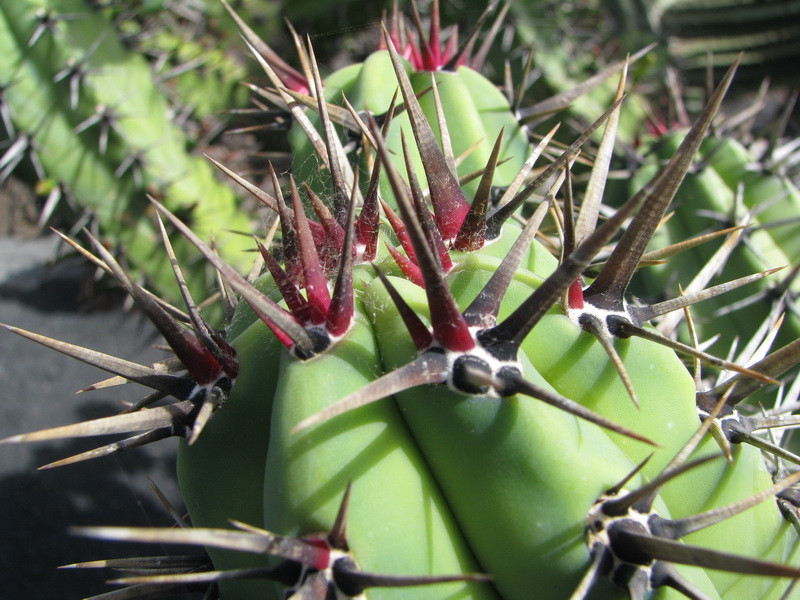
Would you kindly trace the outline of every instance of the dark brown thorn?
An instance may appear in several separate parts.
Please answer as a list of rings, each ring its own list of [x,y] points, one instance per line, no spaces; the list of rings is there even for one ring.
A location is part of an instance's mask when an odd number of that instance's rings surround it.
[[[595,229],[599,215],[610,165],[613,155],[621,109],[621,104],[609,116],[594,162],[575,227],[575,241],[576,245],[584,239]],[[616,93],[615,101],[621,100],[624,94],[630,57],[628,57],[622,71]]]
[[[441,234],[427,206],[421,186],[413,166],[410,150],[403,132],[401,130],[401,144],[408,177],[411,202],[422,231],[424,232],[428,247],[432,250],[432,256],[436,262],[435,268],[438,272],[447,273],[452,269],[452,261]]]
[[[659,344],[681,353],[698,358],[707,364],[715,366],[723,369],[732,370],[758,380],[763,383],[780,384],[772,377],[724,359],[719,358],[688,345],[665,337],[654,331],[634,325],[625,319],[613,315],[608,318],[608,324],[612,334],[618,337],[629,337],[634,335]]]
[[[668,482],[687,471],[721,457],[721,454],[711,454],[682,464],[663,472],[637,489],[617,498],[608,499],[603,502],[603,513],[609,516],[622,516],[627,514],[630,509],[636,505],[640,512],[649,512],[655,498],[662,487]]]
[[[205,154],[205,158],[209,160],[212,164],[226,175],[232,180],[251,194],[265,205],[277,213],[278,209],[277,202],[274,197],[245,179],[210,156]]]
[[[525,254],[533,240],[548,210],[548,201],[543,201],[531,217],[498,267],[476,297],[464,311],[463,316],[469,325],[484,328],[494,326],[499,312],[500,305],[507,289],[515,274]]]
[[[628,309],[631,317],[638,322],[643,323],[656,317],[700,302],[720,295],[761,279],[785,268],[779,267],[743,277],[696,292],[685,295],[649,306],[633,306]]]
[[[326,319],[327,330],[333,336],[337,337],[345,334],[352,324],[354,316],[353,253],[353,248],[355,232],[356,192],[358,188],[358,178],[357,173],[354,177],[353,188],[347,208],[345,227],[345,233],[339,266]]]
[[[348,482],[333,525],[327,537],[327,541],[331,547],[345,552],[349,550],[349,546],[346,535],[350,497],[351,494],[352,482]]]
[[[61,467],[121,452],[132,448],[136,448],[180,434],[171,427],[167,427],[148,431],[126,439],[111,443],[107,445],[40,466],[37,470],[45,470],[53,468]]]
[[[194,382],[182,377],[166,374],[149,367],[80,346],[57,340],[19,328],[0,323],[0,327],[78,360],[106,371],[180,399],[188,398],[195,386]]]
[[[276,284],[281,295],[294,318],[301,324],[305,325],[314,322],[314,317],[306,299],[284,271],[276,260],[266,248],[256,239],[257,246],[267,268]]]
[[[376,273],[384,285],[404,323],[411,336],[417,350],[421,351],[429,347],[433,342],[432,336],[428,328],[413,309],[409,306],[394,286],[377,265],[373,264]]]
[[[347,220],[349,194],[347,188],[348,183],[342,170],[341,160],[344,154],[340,143],[327,110],[327,103],[325,99],[321,77],[309,36],[306,40],[310,61],[311,71],[313,76],[314,90],[318,103],[318,109],[323,129],[324,137],[329,159],[328,166],[332,182],[334,215],[337,222],[344,228]]]
[[[156,391],[149,394],[136,402],[129,405],[121,412],[122,414],[127,413],[134,412],[143,408],[145,408],[161,400],[167,396],[164,392]]]
[[[655,588],[667,586],[677,591],[690,600],[713,600],[713,598],[695,586],[680,574],[674,566],[664,561],[655,561],[652,566],[650,578],[650,584],[652,588]]]
[[[261,554],[292,560],[308,565],[318,565],[328,552],[300,539],[275,534],[262,530],[258,532],[208,528],[147,528],[125,527],[74,527],[69,530],[76,535],[112,541],[211,546],[216,548]]]
[[[258,55],[280,74],[279,80],[285,85],[294,89],[308,91],[309,87],[308,81],[296,70],[287,63],[262,40],[238,15],[231,7],[226,0],[220,0],[226,9],[242,32],[250,45],[257,51]]]
[[[238,375],[238,365],[233,348],[223,341],[218,333],[212,332],[200,315],[189,290],[160,215],[156,215],[163,244],[165,249],[182,297],[188,312],[194,332],[204,347],[219,364],[228,376],[234,378]],[[183,362],[183,357],[179,356]]]
[[[85,258],[102,270],[110,275],[114,276],[114,271],[102,260],[90,252],[66,235],[51,227],[51,231],[57,235],[65,242]],[[184,312],[161,299],[145,289],[141,289],[145,294],[149,296],[156,302],[171,316],[180,322],[189,323],[190,321],[189,316]],[[124,282],[119,283],[124,286]]]
[[[22,443],[97,436],[169,428],[179,428],[188,424],[191,414],[195,408],[191,401],[186,400],[181,402],[165,406],[142,410],[132,413],[117,415],[13,436],[0,440],[0,444],[9,443]]]
[[[294,181],[294,178],[290,176],[290,192],[299,249],[299,253],[303,271],[303,276],[309,304],[316,316],[323,322],[330,303],[330,295],[327,285],[327,278],[323,269],[317,249],[315,245],[301,199]]]
[[[558,94],[517,112],[521,122],[525,123],[544,115],[567,108],[575,99],[589,91],[625,68],[626,64],[635,62],[641,58],[658,45],[654,42],[626,59],[613,64],[571,89]]]
[[[749,418],[739,415],[739,420],[727,419],[722,422],[722,433],[729,442],[733,444],[742,444],[746,443],[767,453],[794,464],[800,466],[800,456],[780,446],[756,436],[751,432],[759,428],[750,426],[747,421]]]
[[[299,288],[305,285],[298,235],[295,225],[293,211],[286,205],[277,175],[271,161],[268,166],[274,190],[275,190],[282,235],[282,256],[284,261],[286,272]]]
[[[527,159],[523,166],[519,171],[498,202],[498,209],[502,207],[514,198],[525,180],[536,161],[541,155],[553,137],[560,127],[560,123],[558,123],[540,140]],[[499,233],[499,228],[495,233],[495,238]]]
[[[378,200],[381,168],[381,160],[375,160],[373,165],[366,195],[358,218],[356,222],[354,231],[357,248],[357,257],[360,261],[371,262],[376,258],[379,238],[380,216]]]
[[[733,407],[763,386],[761,382],[737,375],[709,391],[696,393],[697,406],[702,409],[717,402],[719,398],[727,393],[729,406]],[[797,339],[777,350],[752,366],[752,368],[773,377],[778,377],[794,365],[800,362],[800,339]]]
[[[600,250],[613,236],[622,224],[636,208],[641,198],[635,196],[618,209],[616,213],[601,225],[570,255],[561,264],[525,301],[501,323],[486,331],[488,345],[509,345],[514,356],[525,337],[541,318],[577,278]]]
[[[296,433],[350,411],[408,389],[423,385],[445,383],[449,372],[449,366],[447,358],[442,353],[434,352],[425,352],[413,361],[373,381],[356,391],[346,396],[300,422],[293,428],[292,432]]]
[[[630,398],[637,409],[641,406],[640,405],[631,379],[623,362],[614,344],[614,338],[606,334],[605,329],[599,319],[594,315],[590,313],[584,313],[580,318],[580,323],[582,327],[596,338],[605,351],[618,374]]]
[[[214,381],[221,375],[221,371],[231,369],[233,378],[238,368],[235,361],[226,359],[225,369],[203,345],[194,332],[188,330],[171,317],[151,295],[146,294],[142,288],[132,280],[130,276],[104,247],[88,230],[84,230],[98,255],[110,268],[114,276],[164,337],[169,345],[197,383],[204,384]]]
[[[629,481],[639,473],[650,460],[653,455],[652,453],[648,455],[628,473],[625,477],[612,487],[605,492],[605,495],[611,496],[616,495],[627,485]]]
[[[591,136],[609,117],[624,99],[624,97],[614,102],[610,108],[605,112],[583,133],[551,164],[520,192],[515,195],[509,202],[499,208],[488,217],[487,224],[487,238],[493,239],[499,235],[499,231],[505,221],[512,216],[521,205],[532,196],[535,191],[554,174],[577,156],[581,147]]]
[[[633,551],[639,552],[653,559],[746,575],[756,575],[776,577],[787,577],[796,578],[800,577],[800,569],[780,564],[690,545],[668,539],[630,531],[625,531],[621,532],[615,543],[622,544]]]
[[[384,35],[414,134],[426,175],[438,227],[444,239],[448,241],[455,237],[469,208],[469,204],[462,191],[454,174],[450,172],[446,159],[438,145],[434,134],[413,91],[408,76],[386,29],[382,26]]]
[[[466,64],[471,68],[477,71],[481,72],[490,49],[496,38],[511,6],[511,2],[505,2],[498,13],[487,33],[483,38],[482,42],[478,50],[473,56],[468,58],[468,54],[473,46],[484,23],[497,4],[498,2],[494,1],[489,4],[472,29],[470,35],[463,45],[464,50],[457,53],[456,65],[462,64]]]
[[[502,387],[502,396],[513,393],[526,395],[604,428],[608,430],[653,446],[658,446],[652,440],[618,424],[574,401],[555,393],[539,387],[524,379],[519,373],[512,375],[507,375],[500,383]]]
[[[214,252],[182,222],[162,205],[151,197],[151,201],[181,232],[228,281],[231,285],[251,306],[256,312],[278,336],[285,345],[288,341],[296,347],[295,351],[305,355],[312,355],[317,351],[314,341],[306,330],[300,325],[284,310],[266,296],[254,288],[235,270],[226,263]]]
[[[475,251],[484,246],[486,239],[486,216],[488,208],[490,194],[503,137],[503,131],[501,128],[484,171],[478,189],[468,212],[453,243],[453,248],[462,251]]]
[[[645,196],[642,209],[634,218],[615,247],[598,276],[585,292],[585,298],[600,294],[610,297],[622,299],[640,260],[656,229],[685,176],[730,84],[736,69],[738,60],[727,72],[714,94],[698,116],[696,121],[670,160],[637,194]]]
[[[474,341],[468,327],[453,298],[446,280],[440,254],[436,254],[433,249],[439,246],[438,230],[430,223],[426,228],[424,220],[429,217],[428,209],[422,202],[421,193],[413,168],[407,161],[407,169],[413,198],[409,200],[401,184],[401,179],[390,159],[383,140],[378,139],[378,150],[388,176],[405,225],[414,248],[416,260],[425,284],[425,289],[431,316],[431,321],[434,337],[447,350],[462,351],[474,348]],[[407,150],[404,137],[401,136],[404,152]]]

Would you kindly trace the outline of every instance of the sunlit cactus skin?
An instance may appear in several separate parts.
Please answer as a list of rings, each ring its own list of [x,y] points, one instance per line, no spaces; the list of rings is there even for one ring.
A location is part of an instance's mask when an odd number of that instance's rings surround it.
[[[249,218],[238,211],[234,193],[215,179],[212,168],[201,158],[187,153],[187,136],[170,121],[170,106],[156,84],[150,68],[142,56],[126,50],[106,17],[81,0],[25,0],[5,4],[0,11],[0,42],[4,58],[0,73],[4,113],[10,116],[16,136],[10,150],[21,144],[28,146],[17,153],[5,153],[3,175],[29,150],[30,157],[42,166],[40,187],[50,189],[53,200],[58,195],[72,197],[81,210],[90,211],[115,247],[124,248],[129,262],[135,269],[145,269],[159,292],[178,298],[168,263],[153,247],[159,236],[148,215],[146,193],[157,193],[173,210],[186,213],[205,238],[222,221],[228,223],[229,230],[216,230],[216,239],[222,253],[244,265],[239,256],[245,244],[231,230],[249,230]],[[211,282],[202,266],[190,267],[186,247],[178,242],[177,249],[187,269],[193,268],[191,286],[199,296]]]
[[[456,598],[470,600],[707,598],[733,600],[791,598],[789,578],[799,578],[797,532],[777,508],[774,496],[800,479],[791,467],[734,438],[727,462],[716,446],[742,398],[777,381],[800,360],[800,342],[794,341],[744,367],[656,336],[649,321],[660,314],[658,306],[628,302],[628,288],[664,213],[680,192],[735,71],[729,70],[684,138],[632,194],[598,219],[604,186],[584,186],[568,173],[579,143],[545,162],[541,181],[513,183],[501,208],[486,208],[501,152],[491,144],[474,191],[453,186],[452,150],[441,147],[415,94],[411,71],[384,28],[383,85],[399,86],[409,134],[392,138],[402,119],[382,131],[381,110],[364,116],[356,133],[364,177],[358,189],[347,180],[324,101],[316,106],[326,169],[317,174],[331,191],[322,209],[297,175],[271,172],[272,188],[264,191],[217,165],[280,216],[281,252],[259,231],[251,254],[265,266],[243,275],[203,239],[196,226],[156,199],[151,204],[174,276],[182,288],[185,311],[162,305],[137,284],[98,239],[88,234],[87,259],[112,274],[163,334],[181,364],[137,365],[5,325],[11,331],[153,389],[162,403],[149,409],[138,405],[114,417],[3,439],[7,443],[109,434],[136,434],[122,445],[135,445],[140,436],[180,437],[179,478],[193,526],[172,529],[82,528],[79,533],[101,538],[203,545],[214,566],[160,574],[156,562],[123,578],[122,599],[141,586],[216,585],[225,600],[387,600]],[[228,321],[219,331],[204,321],[185,283],[177,243],[190,243],[218,275]],[[589,129],[608,132],[595,153],[591,181],[606,180],[625,77],[612,107]],[[735,372],[735,386],[694,379],[678,351]],[[561,248],[551,254],[552,236],[535,237],[547,212],[558,214]],[[528,218],[515,219],[516,209],[537,190],[544,198]],[[61,465],[117,452],[123,447],[113,445],[60,461]],[[312,57],[309,90],[321,91],[320,74]],[[384,190],[394,198],[374,220]],[[702,292],[672,306],[682,308],[704,298]],[[294,118],[316,111],[309,102]],[[782,425],[798,425],[790,414]]]
[[[413,88],[421,96],[419,100],[425,114],[439,137],[438,116],[433,93],[430,89],[435,79],[441,101],[443,117],[447,120],[453,155],[461,160],[457,171],[461,177],[484,169],[496,138],[503,132],[500,160],[493,182],[496,187],[506,187],[518,172],[530,150],[527,136],[507,99],[496,85],[478,71],[483,58],[472,60],[468,53],[463,56],[457,54],[454,45],[456,38],[440,42],[439,22],[432,22],[430,33],[426,38],[420,31],[415,42],[409,31],[405,48],[400,49],[406,59],[405,65]],[[371,54],[360,64],[350,65],[327,76],[324,80],[326,100],[337,105],[343,105],[345,98],[357,111],[366,111],[382,116],[390,107],[395,88],[392,66],[387,51],[379,49]],[[313,181],[318,166],[307,137],[296,127],[291,137],[294,169],[303,178]],[[412,135],[407,115],[401,113],[387,140],[391,149],[400,152],[400,132]],[[424,172],[418,152],[413,149],[414,165],[419,173]],[[469,196],[477,190],[477,179],[463,185]],[[391,199],[391,189],[386,183],[383,188],[384,195]],[[397,29],[392,29],[395,43],[399,43]]]

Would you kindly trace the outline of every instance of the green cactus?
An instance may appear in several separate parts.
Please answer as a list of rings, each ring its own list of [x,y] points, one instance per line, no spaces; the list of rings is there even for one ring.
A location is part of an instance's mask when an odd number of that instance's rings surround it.
[[[725,295],[715,302],[703,303],[693,310],[695,327],[700,340],[720,335],[716,348],[725,353],[737,336],[746,340],[753,337],[762,323],[785,313],[778,343],[787,343],[800,335],[800,320],[795,306],[800,284],[796,276],[798,266],[800,223],[797,218],[800,207],[800,192],[790,177],[780,172],[780,167],[770,167],[767,161],[756,161],[750,151],[733,137],[717,134],[705,140],[695,161],[695,167],[676,198],[674,206],[675,214],[659,232],[658,241],[661,246],[681,241],[693,234],[708,233],[728,226],[747,225],[744,230],[732,233],[730,253],[713,273],[723,281],[776,267],[786,267],[781,273]],[[667,264],[646,269],[642,290],[670,290],[679,284],[688,289],[698,270],[697,266],[707,264],[721,247],[721,243],[701,245],[669,259]],[[681,132],[667,133],[651,143],[650,149],[644,152],[646,163],[633,180],[642,180],[682,137]],[[668,319],[659,328],[668,335],[677,323]]]
[[[310,97],[315,99],[319,131],[289,92],[263,90],[300,121],[328,172],[328,207],[310,187],[271,171],[272,189],[267,193],[221,165],[217,165],[280,216],[280,250],[256,243],[264,274],[246,279],[164,203],[153,201],[168,262],[182,291],[186,313],[163,304],[135,281],[98,239],[90,235],[86,257],[112,274],[163,334],[176,357],[155,365],[140,365],[6,325],[7,329],[154,390],[146,400],[120,415],[6,438],[4,444],[124,433],[125,439],[58,462],[59,467],[169,437],[182,437],[178,471],[193,526],[178,529],[82,528],[77,532],[98,538],[203,545],[208,554],[164,572],[163,558],[110,561],[127,572],[116,598],[164,593],[178,586],[218,587],[222,598],[521,599],[604,598],[789,598],[797,569],[797,473],[789,474],[785,461],[800,461],[788,449],[753,435],[753,430],[799,423],[793,414],[748,414],[740,402],[782,377],[800,361],[800,341],[795,339],[749,366],[739,365],[657,334],[648,321],[765,277],[764,273],[653,305],[629,303],[626,294],[667,209],[693,175],[692,165],[734,74],[730,69],[687,133],[628,199],[614,203],[606,186],[622,104],[624,75],[609,109],[568,148],[530,178],[511,177],[497,206],[489,200],[502,152],[500,137],[485,155],[474,191],[460,187],[452,150],[428,119],[438,111],[448,112],[443,95],[432,96],[436,111],[425,113],[407,65],[384,29],[386,71],[379,76],[397,87],[406,123],[394,121],[392,111],[350,116],[360,138],[357,161],[347,161],[325,99],[313,51],[307,46]],[[219,273],[230,318],[225,330],[212,329],[198,313],[162,217]],[[588,137],[603,128],[586,187],[573,179],[570,168]],[[736,375],[713,388],[691,376],[678,352]],[[557,258],[535,236],[548,211],[556,213],[562,238]],[[267,72],[279,63],[246,31]],[[538,193],[543,199],[532,215],[517,222],[519,208]],[[355,186],[355,165],[365,165],[367,185]],[[538,161],[553,131],[531,153]],[[405,126],[412,134],[393,139],[391,131]],[[467,117],[456,111],[447,131]],[[730,459],[718,461],[717,439]],[[395,208],[381,200],[388,186]],[[318,219],[306,215],[304,195]]]
[[[51,197],[70,195],[78,206],[96,218],[102,234],[123,250],[138,276],[146,272],[158,291],[170,298],[179,298],[169,266],[162,253],[153,250],[159,236],[148,215],[146,193],[155,194],[174,210],[186,216],[205,237],[213,230],[221,253],[241,265],[242,236],[232,232],[249,230],[249,219],[237,210],[233,192],[215,180],[208,162],[187,152],[187,137],[170,122],[170,108],[154,81],[150,68],[140,55],[124,50],[109,22],[80,0],[64,0],[52,3],[42,0],[27,0],[4,5],[0,12],[0,42],[4,58],[0,73],[4,107],[15,135],[3,158],[3,177],[28,152],[40,167],[41,187],[49,188]],[[192,290],[200,297],[213,284],[204,266],[190,261],[187,245],[178,243],[177,251],[190,275]],[[215,227],[225,221],[226,228]]]

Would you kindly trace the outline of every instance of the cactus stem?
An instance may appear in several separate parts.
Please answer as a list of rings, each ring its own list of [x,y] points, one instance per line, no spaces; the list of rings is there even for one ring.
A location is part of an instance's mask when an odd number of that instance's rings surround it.
[[[444,240],[449,241],[455,237],[469,209],[469,204],[459,186],[456,176],[451,172],[446,159],[436,141],[432,128],[425,117],[413,91],[411,84],[387,31],[384,26],[383,31],[407,111],[421,156],[425,157],[423,165],[427,179],[438,227]]]
[[[800,569],[756,559],[683,544],[675,541],[682,537],[731,517],[789,488],[800,480],[800,472],[792,474],[773,486],[739,502],[680,519],[665,519],[652,510],[652,505],[660,489],[672,479],[718,456],[710,455],[688,462],[684,462],[714,422],[724,403],[722,398],[685,446],[658,476],[634,491],[626,491],[622,488],[631,475],[601,496],[590,511],[586,521],[586,542],[593,560],[572,599],[585,598],[599,575],[607,575],[618,585],[628,588],[631,598],[641,598],[647,590],[665,585],[674,587],[689,598],[703,598],[707,597],[681,578],[669,563],[685,564],[738,573],[800,578]],[[644,466],[641,462],[634,473]]]

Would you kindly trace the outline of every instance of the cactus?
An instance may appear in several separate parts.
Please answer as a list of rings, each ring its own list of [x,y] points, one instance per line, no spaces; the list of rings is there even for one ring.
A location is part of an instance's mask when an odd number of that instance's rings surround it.
[[[113,559],[103,564],[124,570],[124,588],[106,597],[155,596],[183,586],[218,588],[222,598],[457,598],[515,600],[534,598],[787,598],[800,574],[797,563],[797,476],[786,464],[800,458],[753,431],[799,423],[780,403],[765,415],[749,414],[742,400],[773,385],[800,361],[797,338],[743,366],[660,335],[646,322],[765,278],[769,270],[654,305],[633,304],[625,297],[667,208],[682,188],[735,71],[729,70],[682,140],[631,197],[615,203],[606,184],[623,100],[624,73],[610,108],[551,162],[523,181],[555,133],[544,135],[496,205],[489,201],[504,143],[496,136],[473,189],[461,189],[446,134],[464,115],[446,119],[437,136],[389,31],[383,30],[389,81],[398,88],[404,124],[392,109],[349,115],[359,134],[358,161],[346,161],[310,44],[304,47],[308,60],[308,97],[315,100],[319,131],[288,90],[265,91],[301,121],[327,171],[329,194],[321,199],[311,187],[271,170],[272,190],[262,190],[224,166],[216,165],[280,216],[281,252],[257,240],[259,269],[246,278],[165,203],[152,199],[166,258],[181,291],[185,311],[169,305],[140,286],[96,237],[87,232],[90,250],[65,236],[69,244],[112,275],[158,328],[176,356],[155,365],[141,365],[6,325],[10,331],[112,373],[103,386],[130,380],[153,390],[145,399],[119,415],[5,438],[4,444],[117,434],[125,438],[48,466],[67,466],[173,436],[181,439],[178,471],[193,526],[178,529],[82,528],[76,532],[93,537],[203,546],[208,555],[190,559]],[[219,275],[227,323],[223,331],[212,328],[199,313],[175,247],[178,240],[191,244]],[[583,193],[570,170],[584,143],[603,130]],[[712,387],[689,373],[678,352],[735,375]],[[536,237],[547,211],[555,213],[563,238],[556,258]],[[530,217],[517,220],[519,209],[539,191],[544,198]],[[275,61],[263,52],[257,56],[269,74]],[[433,94],[434,112],[448,112],[440,95]],[[364,165],[367,182],[360,186],[355,165]],[[603,204],[620,205],[602,220]],[[391,137],[400,124],[414,134]],[[394,208],[381,197],[388,185]],[[720,443],[729,460],[716,460]],[[317,217],[307,216],[304,195]],[[261,42],[246,32],[257,52]]]
[[[780,313],[786,313],[778,343],[787,343],[800,334],[796,302],[800,284],[797,279],[799,249],[797,243],[800,192],[780,161],[773,161],[768,154],[756,161],[752,151],[725,131],[705,139],[695,160],[695,166],[675,200],[674,215],[658,233],[658,243],[666,245],[688,238],[690,234],[706,233],[728,226],[745,226],[743,230],[734,231],[724,244],[703,244],[670,259],[668,264],[648,269],[641,289],[658,290],[675,289],[677,282],[690,291],[697,285],[704,286],[717,274],[723,280],[778,266],[787,267],[782,273],[726,295],[717,301],[699,305],[695,311],[694,325],[700,340],[720,336],[715,347],[726,353],[737,336],[745,341],[755,336],[759,326],[769,319],[776,320]],[[645,144],[644,164],[632,180],[642,181],[682,138],[682,129],[663,135]],[[716,269],[694,280],[698,264],[708,264],[716,253]],[[669,336],[678,322],[668,317],[658,327]],[[761,145],[757,137],[750,147],[757,148]],[[779,145],[773,155],[780,156]]]
[[[232,231],[249,231],[249,219],[237,210],[233,192],[214,179],[213,171],[204,159],[186,153],[187,137],[170,122],[170,110],[142,57],[123,48],[108,20],[80,0],[51,3],[44,0],[27,0],[6,5],[0,11],[0,37],[4,58],[0,77],[4,114],[9,116],[11,143],[0,161],[3,179],[28,153],[37,166],[40,189],[51,191],[42,218],[45,222],[59,198],[69,196],[83,210],[89,211],[99,224],[100,232],[123,250],[138,276],[146,272],[160,294],[179,299],[168,262],[161,252],[153,252],[159,236],[147,214],[147,192],[158,194],[167,205],[187,216],[204,237],[214,228],[219,251],[241,265],[242,238]],[[203,265],[192,265],[185,244],[177,243],[177,251],[186,269],[191,271],[190,284],[198,296],[212,285]],[[220,221],[226,222],[225,229],[215,229]]]

